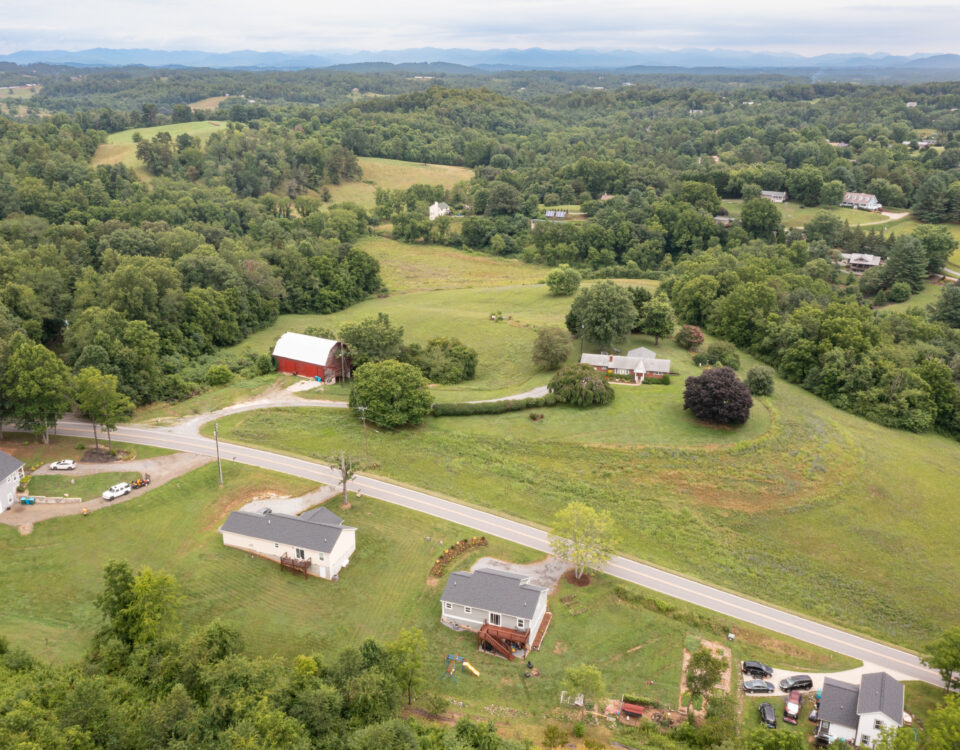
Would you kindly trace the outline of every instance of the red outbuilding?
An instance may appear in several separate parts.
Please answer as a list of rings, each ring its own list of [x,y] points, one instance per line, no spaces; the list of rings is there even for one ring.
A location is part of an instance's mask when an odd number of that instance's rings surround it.
[[[346,375],[350,375],[350,359],[341,343],[333,340],[291,332],[287,332],[280,337],[273,350],[273,356],[277,359],[279,372],[312,378],[318,377],[323,380],[329,382],[340,380]]]

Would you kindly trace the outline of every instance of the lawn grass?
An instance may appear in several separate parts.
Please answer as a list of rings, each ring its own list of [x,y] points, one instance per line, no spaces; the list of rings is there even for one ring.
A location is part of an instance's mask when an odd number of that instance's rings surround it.
[[[442,185],[447,188],[452,188],[456,183],[473,178],[473,170],[465,167],[421,163],[370,157],[359,157],[362,174],[361,180],[327,186],[331,195],[331,203],[352,202],[370,209],[375,208],[375,193],[377,187],[388,189],[406,189],[415,184]]]
[[[927,282],[921,291],[913,295],[907,300],[901,303],[892,303],[878,308],[880,312],[905,312],[911,308],[920,308],[924,309],[929,305],[935,303],[940,297],[943,289],[943,285],[938,283]]]
[[[930,712],[942,705],[945,697],[948,693],[942,688],[918,681],[906,681],[905,686],[905,695],[904,710],[913,716],[915,725],[924,726]]]
[[[368,236],[358,242],[356,246],[379,260],[382,279],[391,294],[471,287],[492,287],[541,283],[549,271],[546,267],[480,253],[472,253],[438,245],[408,244],[384,237]]]
[[[568,419],[596,420],[594,433],[608,421],[603,408],[570,417],[545,409],[547,422],[558,420],[556,439],[546,440],[506,431],[472,426],[482,418],[432,418],[420,427],[396,432],[368,429],[369,451],[380,475],[547,527],[553,514],[573,498],[584,498],[616,515],[624,537],[621,551],[691,576],[908,647],[919,647],[953,623],[960,604],[960,562],[953,531],[960,523],[960,507],[953,501],[960,478],[960,444],[945,438],[886,429],[836,409],[799,388],[777,380],[777,392],[767,400],[772,415],[769,430],[721,445],[717,439],[698,445],[634,445],[580,444]],[[221,438],[313,458],[327,456],[341,449],[360,456],[364,449],[360,423],[349,412],[274,410],[233,415],[220,421]],[[660,414],[637,425],[638,442],[656,442],[658,432],[682,437],[685,426]],[[910,550],[911,566],[902,565],[902,550]],[[662,387],[680,400],[680,388]],[[744,369],[754,363],[744,356]],[[638,399],[649,392],[641,386]]]
[[[922,226],[929,226],[922,223],[911,217],[907,217],[893,222],[886,226],[889,233],[912,233],[918,228]],[[951,267],[955,270],[960,270],[960,247],[950,256],[947,267]],[[960,243],[960,224],[942,224],[937,226],[943,226],[947,228],[956,240]]]
[[[289,385],[292,381],[283,375],[270,374],[243,380],[239,380],[225,386],[211,389],[194,397],[178,402],[156,402],[137,409],[134,416],[134,422],[162,422],[181,417],[210,412],[252,399],[259,395],[272,386],[279,384]],[[270,352],[270,346],[263,351]]]
[[[61,475],[49,475],[33,476],[30,480],[26,494],[51,497],[60,496],[79,497],[84,500],[98,499],[104,491],[110,487],[121,482],[131,482],[140,477],[140,472],[109,472],[86,476],[70,476],[71,472],[65,472]]]
[[[871,212],[836,206],[828,206],[806,207],[791,201],[779,204],[775,204],[781,215],[784,226],[789,227],[801,227],[822,212],[826,212],[850,223],[851,226],[858,225],[888,225],[894,223],[886,217]],[[739,199],[727,199],[722,201],[723,207],[727,209],[730,216],[739,218],[742,211],[743,201]]]
[[[89,438],[81,438],[62,436],[51,436],[48,444],[39,443],[32,435],[6,432],[0,443],[0,451],[13,455],[24,463],[28,469],[63,459],[80,460],[85,451],[94,447],[92,429]],[[118,441],[112,441],[113,448],[126,460],[152,458],[173,453],[167,449],[122,443]],[[107,447],[107,442],[101,435],[101,447]],[[115,466],[122,466],[122,462],[117,462]]]
[[[100,620],[92,602],[100,589],[102,568],[111,559],[127,559],[136,570],[148,566],[174,574],[182,587],[181,622],[187,630],[217,617],[240,630],[251,655],[291,657],[301,653],[333,654],[368,638],[391,641],[401,628],[421,627],[429,643],[423,670],[427,693],[439,693],[468,704],[471,715],[487,715],[520,735],[537,737],[543,714],[554,710],[566,667],[588,662],[602,669],[609,697],[630,693],[677,706],[682,646],[690,638],[718,639],[729,627],[737,630],[734,659],[762,657],[774,665],[807,669],[848,668],[852,660],[736,623],[724,622],[690,604],[670,615],[643,605],[641,588],[626,587],[642,598],[620,598],[620,582],[598,575],[586,589],[561,582],[548,604],[554,616],[542,650],[530,657],[542,676],[526,679],[524,664],[478,654],[475,635],[453,632],[439,624],[439,597],[446,580],[428,582],[430,564],[446,545],[471,533],[462,527],[371,499],[352,497],[352,508],[330,507],[358,530],[358,549],[337,583],[290,575],[273,563],[223,546],[216,529],[227,513],[255,494],[304,492],[311,486],[305,481],[230,463],[225,465],[225,489],[218,490],[215,466],[202,467],[167,485],[85,518],[65,517],[38,524],[28,537],[0,527],[0,553],[9,561],[0,580],[0,625],[13,644],[57,662],[79,658]],[[466,569],[482,555],[523,563],[537,560],[539,553],[493,538],[488,546],[463,556],[448,570]],[[457,672],[457,683],[443,678],[445,654],[461,654],[479,670],[480,678]],[[144,544],[146,538],[163,543]]]

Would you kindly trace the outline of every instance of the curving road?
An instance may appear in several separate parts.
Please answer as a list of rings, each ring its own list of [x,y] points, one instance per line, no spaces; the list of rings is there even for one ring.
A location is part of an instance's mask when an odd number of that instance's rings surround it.
[[[657,592],[863,661],[868,667],[886,670],[899,679],[914,679],[941,686],[940,674],[922,665],[915,654],[876,642],[624,557],[616,556],[608,564],[604,571],[612,576]],[[544,552],[550,551],[547,533],[540,529],[432,495],[358,474],[349,484],[350,490],[358,490],[371,497],[459,524],[469,528]],[[337,473],[323,464],[229,443],[220,442],[221,459],[289,474],[327,484],[338,484]],[[216,453],[215,440],[165,428],[151,428],[128,425],[119,427],[111,434],[116,440],[212,456]],[[58,423],[57,434],[86,438],[90,433],[89,423],[74,418]]]

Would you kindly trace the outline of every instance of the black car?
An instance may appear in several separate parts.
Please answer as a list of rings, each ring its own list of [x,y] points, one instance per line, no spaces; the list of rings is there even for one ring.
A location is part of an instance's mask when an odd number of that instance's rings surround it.
[[[745,693],[772,693],[776,690],[774,684],[770,682],[762,680],[745,680],[743,684],[743,689]]]
[[[756,661],[744,661],[742,664],[742,672],[752,677],[759,679],[764,679],[773,676],[773,670],[768,666]]]
[[[775,709],[771,703],[765,702],[760,704],[758,709],[760,716],[761,723],[768,728],[775,729],[777,725]]]
[[[779,688],[785,692],[796,690],[812,690],[813,684],[811,677],[807,675],[794,675],[783,679],[779,683]]]

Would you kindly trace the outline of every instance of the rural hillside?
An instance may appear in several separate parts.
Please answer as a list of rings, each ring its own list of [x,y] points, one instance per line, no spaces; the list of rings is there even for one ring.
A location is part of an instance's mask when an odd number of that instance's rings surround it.
[[[804,750],[814,745],[902,750],[955,750],[960,729],[960,505],[960,84],[949,82],[950,56],[769,56],[736,70],[687,68],[559,65],[548,50],[492,50],[508,60],[552,60],[542,66],[437,60],[406,65],[363,59],[305,69],[285,54],[87,50],[88,65],[52,52],[0,65],[0,748],[319,748],[323,750],[602,750]],[[129,53],[146,64],[111,67]]]

